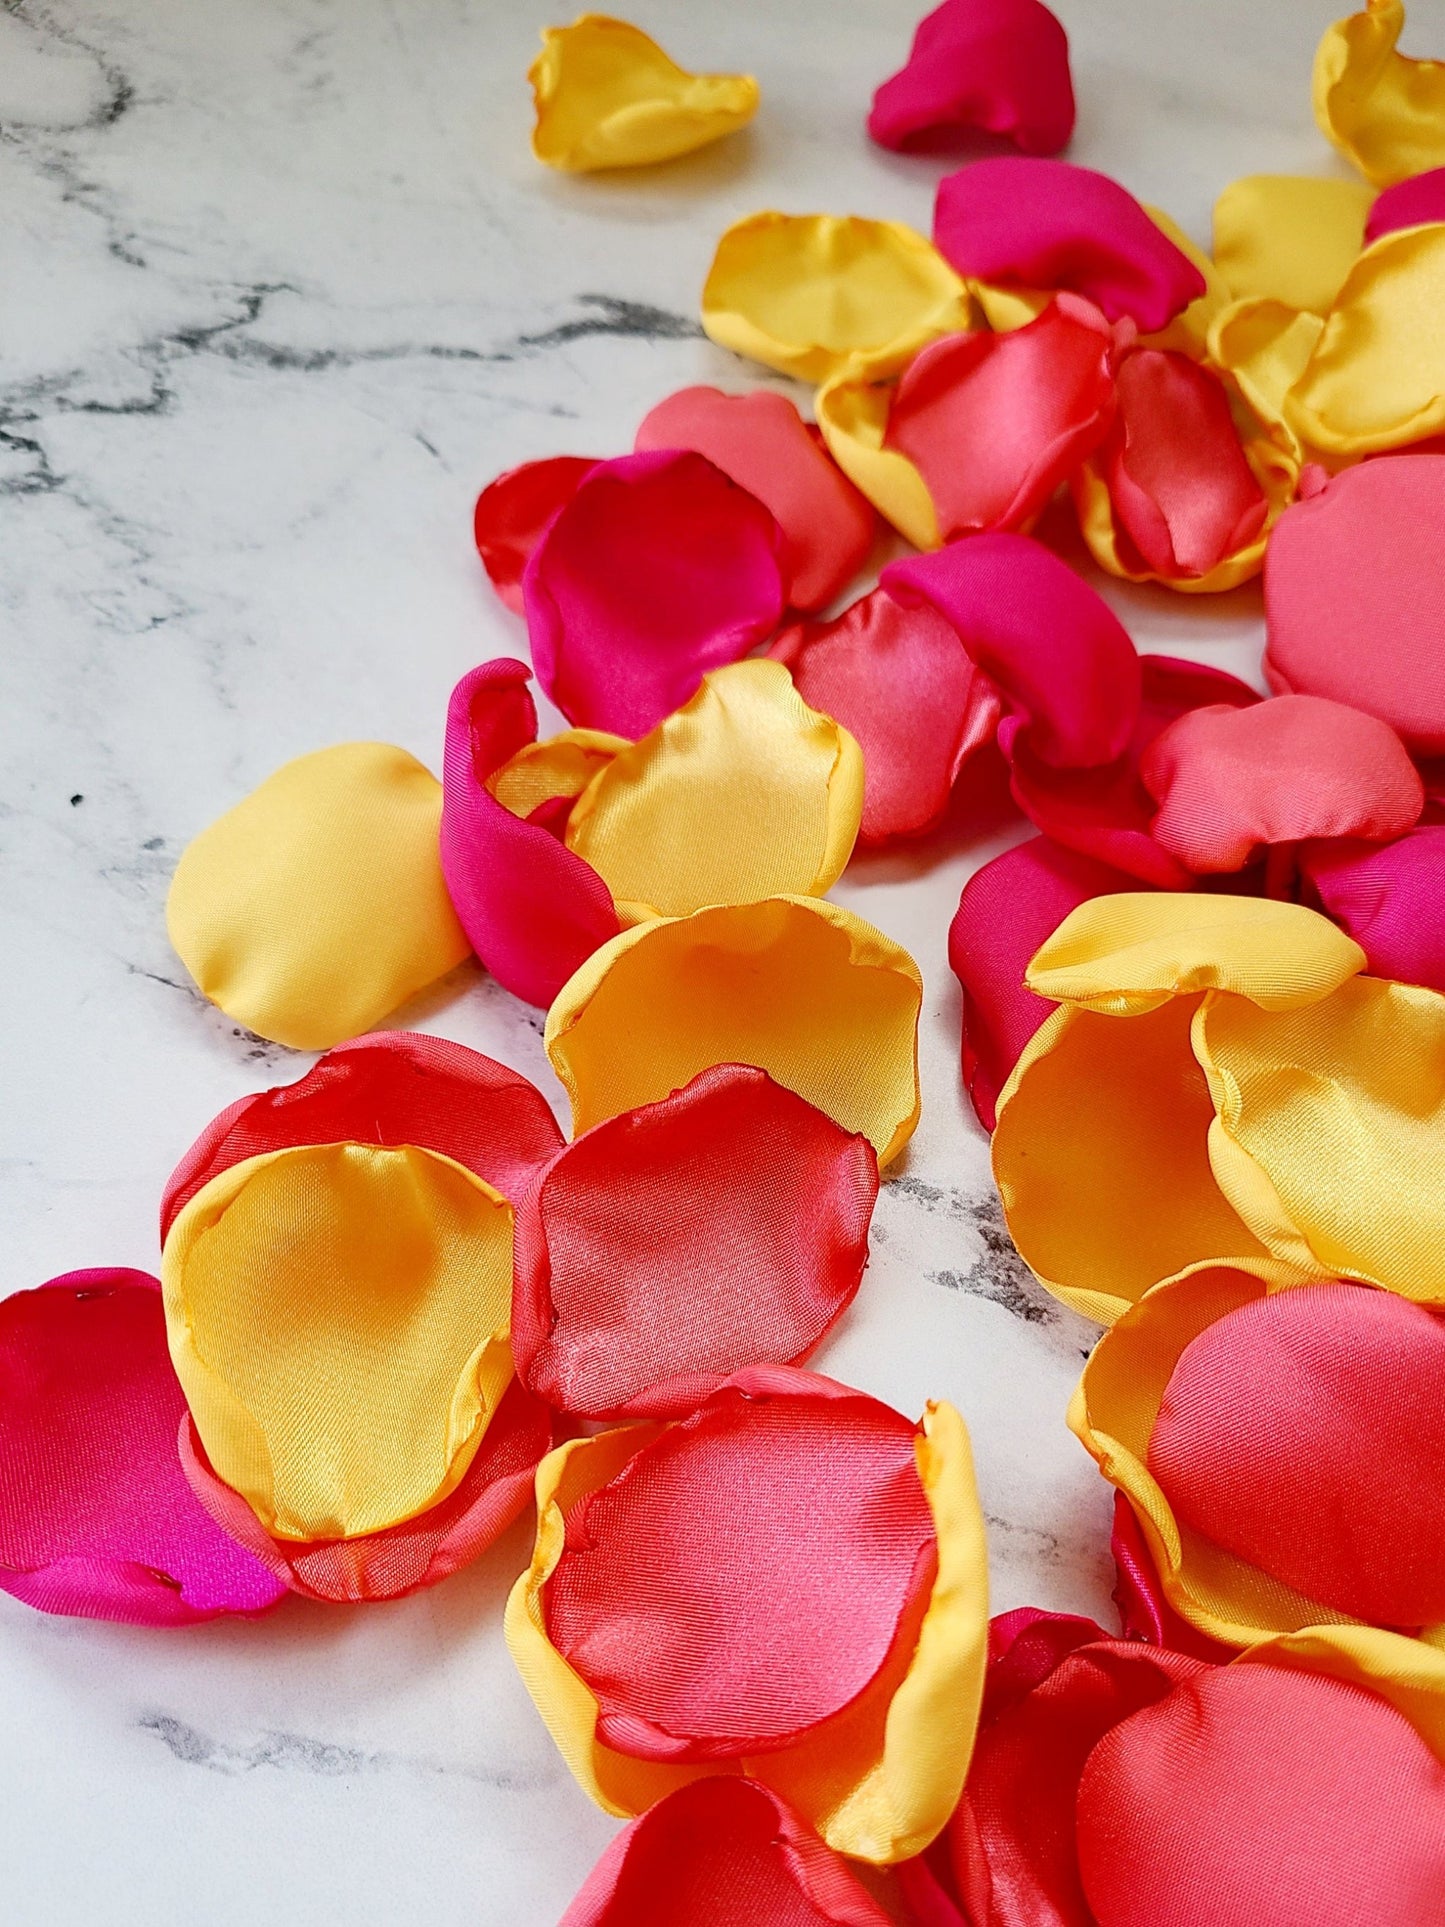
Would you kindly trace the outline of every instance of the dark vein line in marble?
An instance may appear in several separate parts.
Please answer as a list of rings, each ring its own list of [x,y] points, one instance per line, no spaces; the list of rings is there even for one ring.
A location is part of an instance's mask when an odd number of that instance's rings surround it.
[[[580,293],[576,298],[579,304],[595,311],[590,315],[562,323],[540,333],[517,336],[518,348],[549,348],[596,336],[626,337],[653,340],[704,339],[704,330],[695,319],[654,305],[596,293]]]
[[[994,1303],[1025,1322],[1038,1325],[1057,1324],[1060,1315],[1054,1300],[1044,1291],[1016,1249],[1003,1218],[1001,1205],[995,1192],[977,1198],[906,1174],[891,1179],[887,1189],[920,1205],[923,1210],[969,1226],[982,1241],[982,1254],[965,1269],[941,1268],[928,1274],[931,1281],[951,1290],[961,1291]]]
[[[157,1738],[176,1761],[232,1778],[264,1768],[303,1773],[322,1778],[345,1778],[382,1773],[399,1773],[471,1781],[503,1791],[531,1792],[551,1786],[559,1777],[555,1769],[532,1770],[494,1769],[418,1756],[340,1745],[286,1730],[269,1730],[247,1745],[216,1739],[174,1716],[156,1712],[142,1715],[136,1722],[138,1729]]]

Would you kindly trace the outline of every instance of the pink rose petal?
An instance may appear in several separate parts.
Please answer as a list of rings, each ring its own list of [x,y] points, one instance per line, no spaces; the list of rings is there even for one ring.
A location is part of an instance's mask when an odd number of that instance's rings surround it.
[[[1433,824],[1412,829],[1396,840],[1379,846],[1347,842],[1306,846],[1299,854],[1299,866],[1307,885],[1307,900],[1314,901],[1359,944],[1366,953],[1368,974],[1445,992],[1445,826]]]
[[[522,580],[528,560],[554,516],[570,500],[584,476],[597,464],[592,457],[559,456],[525,463],[499,476],[479,494],[474,510],[473,529],[477,550],[497,595],[505,605],[519,615],[523,613]]]
[[[1388,234],[1405,228],[1445,222],[1445,167],[1437,167],[1407,178],[1383,190],[1371,206],[1364,228],[1364,243],[1368,246]]]
[[[869,136],[887,148],[935,147],[977,131],[1005,136],[1026,154],[1054,154],[1067,144],[1074,127],[1075,107],[1065,30],[1040,0],[946,0],[917,27],[906,67],[877,88],[868,121]]]

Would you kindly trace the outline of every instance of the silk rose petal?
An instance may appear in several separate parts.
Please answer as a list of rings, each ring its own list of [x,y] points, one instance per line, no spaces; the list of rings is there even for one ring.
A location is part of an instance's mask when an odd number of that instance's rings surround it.
[[[175,1441],[186,1407],[167,1353],[159,1282],[143,1272],[107,1267],[73,1272],[0,1300],[0,1589],[41,1611],[151,1626],[180,1626],[231,1613],[258,1613],[275,1604],[285,1590],[243,1547],[217,1529],[185,1484]]]
[[[682,69],[642,30],[627,22],[598,14],[583,14],[571,27],[543,29],[543,49],[528,72],[537,111],[532,143],[535,156],[551,167],[575,172],[653,164],[687,154],[744,126],[757,113],[759,86],[751,76],[730,74],[695,75]]]
[[[780,894],[823,895],[842,872],[854,845],[862,807],[864,771],[861,751],[849,733],[802,701],[785,666],[772,661],[746,661],[710,673],[693,699],[636,744],[619,752],[588,786],[571,811],[565,842],[602,877],[626,922],[686,914],[708,905],[751,902]]]
[[[794,625],[780,634],[768,652],[788,667],[802,699],[833,717],[857,739],[863,753],[864,785],[859,840],[866,845],[924,831],[942,815],[963,765],[994,740],[1001,707],[996,691],[967,655],[953,626],[926,604],[906,609],[881,587],[858,600],[832,620]]]
[[[1445,163],[1445,62],[1409,58],[1398,53],[1397,44],[1406,19],[1402,0],[1367,0],[1367,8],[1329,26],[1316,51],[1313,75],[1313,101],[1316,121],[1326,137],[1376,185],[1388,185]]]
[[[846,1131],[868,1136],[884,1166],[903,1149],[920,1115],[915,1039],[923,985],[913,958],[872,926],[837,905],[804,897],[779,897],[756,904],[705,909],[685,918],[649,922],[625,932],[597,953],[564,988],[548,1013],[545,1048],[571,1100],[574,1132],[579,1135],[605,1119],[666,1097],[710,1066],[725,1063],[753,1064],[829,1116]]]
[[[448,897],[436,848],[443,793],[434,776],[403,749],[379,743],[351,743],[314,752],[286,764],[187,845],[173,877],[166,908],[167,929],[176,952],[204,994],[230,1018],[269,1039],[300,1049],[323,1049],[367,1030],[466,958],[471,947]]]
[[[1429,823],[1386,845],[1339,844],[1310,847],[1300,852],[1299,865],[1311,899],[1361,946],[1371,975],[1445,992],[1445,826]]]
[[[966,285],[925,237],[901,223],[824,215],[790,215],[769,211],[749,216],[727,229],[720,239],[702,294],[702,323],[709,337],[725,348],[807,381],[822,382],[859,362],[878,375],[896,372],[929,339],[969,326],[973,306]]]
[[[1436,1468],[1445,1464],[1438,1386],[1445,1359],[1445,1315],[1360,1283],[1289,1284],[1277,1269],[1205,1266],[1148,1294],[1106,1334],[1089,1359],[1070,1413],[1070,1425],[1133,1508],[1170,1608],[1210,1639],[1233,1647],[1345,1617],[1411,1632],[1445,1623],[1445,1502]]]
[[[539,1469],[537,1552],[508,1604],[507,1639],[527,1685],[580,1784],[612,1813],[634,1813],[721,1764],[776,1791],[840,1853],[880,1863],[917,1853],[944,1825],[963,1780],[982,1679],[986,1624],[984,1543],[965,1430],[952,1406],[931,1404],[918,1428],[876,1401],[816,1376],[779,1367],[740,1372],[684,1421],[617,1431],[560,1448]]]
[[[735,1927],[737,1896],[745,1894],[749,1918],[758,1927],[889,1927],[893,1917],[869,1895],[848,1867],[776,1794],[754,1782],[715,1776],[680,1788],[622,1830],[589,1877],[561,1923],[561,1927]]]
[[[702,386],[680,390],[653,408],[638,427],[636,450],[688,449],[705,457],[774,513],[784,536],[783,564],[790,606],[812,611],[832,601],[866,564],[875,529],[873,510],[837,466],[789,399],[766,389],[736,396]]]
[[[473,528],[476,547],[497,596],[513,613],[524,614],[522,582],[528,560],[554,516],[572,497],[583,478],[596,464],[596,458],[564,455],[527,462],[502,474],[481,491],[474,508]]]
[[[1438,557],[1445,546],[1445,454],[1409,454],[1360,464],[1330,479],[1283,515],[1274,533],[1265,569],[1267,636],[1264,670],[1274,691],[1310,694],[1349,704],[1389,723],[1414,753],[1427,758],[1445,753],[1445,655],[1440,646]]]
[[[1007,137],[1025,154],[1055,154],[1067,144],[1074,128],[1075,110],[1066,33],[1056,17],[1040,0],[946,0],[918,24],[906,66],[878,87],[868,120],[868,134],[885,147],[901,150],[938,146],[979,131]]]
[[[1402,834],[1418,820],[1425,801],[1422,781],[1399,738],[1387,724],[1346,705],[1311,696],[1284,696],[1243,708],[1212,706],[1196,709],[1167,726],[1143,754],[1140,774],[1159,807],[1150,829],[1157,842],[1194,872],[1203,874],[1239,871],[1262,849],[1307,839],[1348,838],[1382,841]]]
[[[934,240],[941,253],[963,277],[1008,287],[1073,291],[1094,303],[1112,323],[1128,315],[1145,334],[1158,330],[1206,291],[1205,277],[1122,186],[1103,174],[1059,160],[1007,157],[981,159],[940,182],[935,209]]]
[[[640,736],[693,695],[704,672],[745,655],[775,629],[783,608],[782,533],[769,510],[702,456],[686,451],[659,450],[597,464],[553,521],[528,563],[523,588],[533,660],[540,685],[572,723]]]
[[[876,1155],[866,1138],[847,1132],[756,1068],[725,1064],[703,1072],[680,1092],[597,1125],[559,1153],[518,1212],[513,1299],[513,1343],[519,1377],[553,1408],[595,1418],[680,1416],[745,1365],[801,1363],[855,1295],[867,1260],[868,1230],[878,1183]]]
[[[1373,193],[1360,182],[1336,179],[1255,174],[1231,183],[1217,199],[1213,214],[1213,256],[1232,296],[1266,298],[1321,316],[1327,314],[1363,246]]]
[[[1445,166],[1437,166],[1424,173],[1404,180],[1384,190],[1375,200],[1366,221],[1364,239],[1371,244],[1386,234],[1410,227],[1445,222]]]
[[[1225,305],[1212,320],[1205,349],[1212,365],[1228,378],[1266,434],[1296,467],[1310,454],[1289,417],[1289,397],[1303,375],[1325,326],[1321,316],[1269,298],[1249,297]],[[1297,485],[1301,494],[1306,493],[1311,470],[1299,474]]]

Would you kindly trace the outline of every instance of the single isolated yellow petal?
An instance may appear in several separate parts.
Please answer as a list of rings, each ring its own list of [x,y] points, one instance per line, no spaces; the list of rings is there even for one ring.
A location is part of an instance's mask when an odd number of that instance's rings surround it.
[[[1445,422],[1445,223],[1391,232],[1369,246],[1350,271],[1300,379],[1286,400],[1286,416],[1302,440],[1337,456],[1351,457],[1404,446],[1437,434]]]
[[[467,1471],[511,1375],[509,1336],[513,1210],[501,1195],[461,1164],[420,1148],[334,1142],[262,1154],[226,1169],[197,1192],[174,1222],[163,1249],[162,1280],[170,1351],[202,1443],[218,1475],[246,1498],[269,1534],[299,1540],[354,1538],[416,1515],[449,1494]]]
[[[1385,186],[1445,164],[1445,61],[1412,59],[1398,54],[1397,45],[1406,18],[1402,0],[1369,0],[1366,8],[1328,27],[1317,49],[1313,72],[1313,102],[1316,121],[1327,138],[1377,186]]]
[[[546,803],[579,797],[593,779],[622,750],[629,746],[626,738],[594,729],[570,728],[551,738],[525,745],[484,780],[486,789],[511,813],[525,820]]]
[[[679,67],[645,32],[630,23],[603,15],[584,14],[570,27],[543,30],[543,48],[529,71],[537,111],[532,143],[536,158],[559,170],[576,172],[653,164],[691,152],[744,126],[757,113],[759,86],[751,75],[694,75]]]
[[[1363,246],[1364,224],[1375,194],[1364,184],[1347,180],[1270,175],[1244,177],[1225,188],[1214,206],[1213,225],[1215,262],[1233,298],[1261,297],[1322,316],[1328,313]]]
[[[823,895],[843,871],[856,839],[863,804],[862,752],[848,731],[804,703],[782,663],[749,659],[712,671],[686,705],[638,742],[611,757],[580,797],[567,823],[566,842],[604,878],[625,922],[683,915],[712,904],[750,903],[776,894]]]
[[[829,215],[788,215],[768,210],[740,220],[722,234],[702,294],[702,323],[709,337],[726,348],[801,379],[821,383],[849,368],[879,375],[897,372],[927,340],[969,327],[973,310],[967,286],[924,235],[900,223]]]
[[[1208,352],[1213,364],[1233,381],[1259,420],[1295,463],[1302,463],[1310,453],[1289,422],[1286,399],[1303,374],[1325,325],[1322,316],[1268,298],[1248,297],[1228,305],[1216,317],[1209,331]]]
[[[732,1062],[758,1066],[843,1126],[870,1138],[882,1165],[898,1154],[915,1128],[919,1112],[916,1035],[923,981],[911,957],[887,937],[840,906],[810,897],[782,896],[752,904],[704,909],[688,917],[644,922],[600,947],[563,987],[547,1015],[546,1051],[571,1100],[574,1136],[609,1117],[667,1096],[713,1065]]]
[[[351,743],[315,752],[288,763],[192,841],[181,857],[168,895],[167,924],[173,947],[204,994],[231,1018],[268,1039],[300,1049],[323,1050],[368,1030],[471,953],[447,893],[437,850],[443,790],[428,770],[400,747],[375,743]]]
[[[917,465],[901,452],[884,446],[893,389],[892,382],[871,380],[868,376],[844,373],[835,377],[818,390],[815,406],[818,426],[836,463],[873,506],[918,550],[936,550],[942,543],[935,505]]]

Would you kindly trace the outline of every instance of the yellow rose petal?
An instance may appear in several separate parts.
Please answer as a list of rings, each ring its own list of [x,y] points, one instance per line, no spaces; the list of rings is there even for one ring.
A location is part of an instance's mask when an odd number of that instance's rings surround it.
[[[566,798],[577,798],[620,751],[628,747],[627,738],[592,729],[570,728],[553,737],[526,745],[485,778],[485,788],[512,813],[525,820],[544,804]]]
[[[1222,192],[1214,207],[1214,258],[1233,298],[1261,297],[1322,316],[1328,312],[1363,246],[1364,224],[1375,195],[1362,183],[1333,179],[1261,175],[1236,180]]]
[[[438,851],[442,786],[415,758],[390,744],[354,743],[315,752],[287,764],[193,840],[180,859],[167,902],[167,928],[178,955],[206,996],[235,1021],[269,1039],[300,1049],[324,1049],[373,1028],[397,1007],[460,963],[471,951],[446,892]]]
[[[756,113],[760,94],[756,80],[746,75],[693,75],[681,68],[640,28],[615,18],[586,13],[570,27],[544,29],[542,50],[529,71],[537,112],[532,144],[536,157],[554,168],[573,172],[653,164],[691,152],[744,126]]]
[[[687,918],[646,922],[603,945],[563,987],[547,1016],[546,1050],[571,1100],[574,1135],[617,1113],[663,1098],[713,1064],[735,1062],[758,1066],[844,1127],[870,1137],[882,1164],[898,1154],[916,1126],[919,1109],[915,1039],[923,983],[908,953],[849,911],[812,897],[784,896],[749,905],[704,909]]]
[[[1321,316],[1271,299],[1249,297],[1229,305],[1217,315],[1209,331],[1208,352],[1215,365],[1232,379],[1258,418],[1295,462],[1302,462],[1309,453],[1288,420],[1287,398],[1303,374],[1325,325]]]
[[[1140,338],[1144,345],[1188,354],[1197,361],[1206,358],[1208,330],[1216,316],[1229,301],[1229,289],[1217,265],[1165,212],[1145,203],[1145,211],[1153,222],[1199,271],[1205,280],[1205,293],[1199,296],[1161,330]]]
[[[1380,187],[1445,164],[1445,61],[1409,59],[1395,51],[1406,18],[1402,0],[1369,0],[1366,8],[1328,27],[1317,49],[1313,72],[1313,102],[1316,122],[1328,139]]]
[[[871,380],[865,375],[843,373],[819,389],[815,403],[818,426],[837,465],[882,515],[919,550],[936,550],[943,540],[932,498],[916,464],[901,452],[884,446],[894,384]]]

